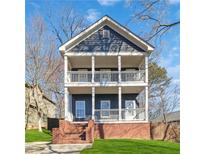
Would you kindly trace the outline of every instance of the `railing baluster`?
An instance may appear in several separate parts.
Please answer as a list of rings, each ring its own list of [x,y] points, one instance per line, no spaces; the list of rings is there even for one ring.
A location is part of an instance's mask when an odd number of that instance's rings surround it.
[[[113,121],[118,121],[119,111],[119,109],[95,109],[95,120],[98,121],[104,121],[102,120],[107,121],[105,120],[110,121],[115,120]],[[122,108],[121,110],[122,112],[121,111],[122,116],[122,120],[144,120],[145,118],[145,109],[144,107],[142,108],[130,109]],[[104,116],[103,114],[104,112]]]
[[[92,72],[90,71],[70,71],[68,72],[67,81],[70,82],[91,82],[92,80]],[[118,80],[118,72],[116,71],[107,72],[105,71],[95,71],[94,81],[97,82],[117,82]],[[145,71],[143,70],[139,70],[137,71],[122,71],[121,74],[121,80],[122,82],[133,81],[144,81]]]

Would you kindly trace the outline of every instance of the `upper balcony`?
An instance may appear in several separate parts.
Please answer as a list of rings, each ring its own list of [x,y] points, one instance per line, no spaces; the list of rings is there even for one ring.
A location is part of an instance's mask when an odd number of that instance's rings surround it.
[[[121,74],[121,82],[130,82],[128,81],[137,82],[145,82],[145,71],[143,70],[134,70],[132,71],[120,71],[122,72],[114,71],[95,71],[94,74],[94,82],[100,83],[104,84],[102,83],[118,82],[119,84],[119,74]],[[92,82],[92,71],[68,71],[67,77],[67,81],[68,83],[75,82],[82,83],[89,82],[87,83]]]
[[[118,55],[93,55],[87,56],[83,55],[81,56],[77,55],[79,56],[69,56],[65,58],[65,86],[105,86],[128,85],[135,86],[139,85],[146,86],[147,84],[147,79],[148,69],[146,64],[148,63],[146,59],[148,58],[144,55],[124,55],[126,56]]]

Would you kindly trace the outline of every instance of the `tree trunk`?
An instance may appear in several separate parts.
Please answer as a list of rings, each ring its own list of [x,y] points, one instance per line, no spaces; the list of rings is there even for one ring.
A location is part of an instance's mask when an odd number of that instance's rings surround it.
[[[162,140],[164,141],[166,139],[169,127],[170,127],[170,124],[169,123],[165,123],[166,127],[164,133],[163,139]]]
[[[39,132],[42,132],[42,129],[41,124],[42,118],[40,117],[39,116],[38,127]]]

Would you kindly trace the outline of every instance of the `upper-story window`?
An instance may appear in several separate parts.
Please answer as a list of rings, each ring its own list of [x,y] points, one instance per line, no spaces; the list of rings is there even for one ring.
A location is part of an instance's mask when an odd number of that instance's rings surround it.
[[[102,32],[102,37],[104,38],[108,38],[106,39],[110,38],[110,31],[108,30],[103,29]]]

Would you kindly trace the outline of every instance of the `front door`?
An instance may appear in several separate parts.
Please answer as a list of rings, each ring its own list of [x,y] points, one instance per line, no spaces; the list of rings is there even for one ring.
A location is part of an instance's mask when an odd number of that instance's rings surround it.
[[[108,100],[101,100],[101,118],[109,118],[110,116],[110,101]]]
[[[133,120],[135,116],[136,111],[136,107],[135,100],[126,100],[125,103],[125,119],[129,120]]]

